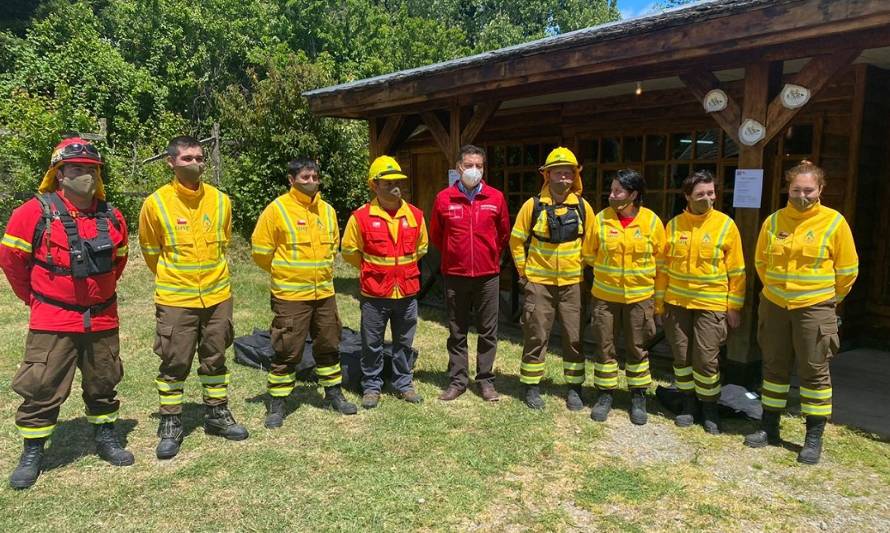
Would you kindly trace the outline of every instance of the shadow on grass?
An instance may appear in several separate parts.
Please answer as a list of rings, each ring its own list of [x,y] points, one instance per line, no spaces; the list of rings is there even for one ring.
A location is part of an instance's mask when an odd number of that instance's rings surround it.
[[[63,421],[57,425],[50,442],[43,468],[46,471],[66,466],[85,456],[95,454],[94,433],[94,425],[89,423],[84,416],[76,419]],[[123,446],[127,447],[127,437],[139,423],[134,419],[119,419],[115,424],[115,431],[121,440]]]

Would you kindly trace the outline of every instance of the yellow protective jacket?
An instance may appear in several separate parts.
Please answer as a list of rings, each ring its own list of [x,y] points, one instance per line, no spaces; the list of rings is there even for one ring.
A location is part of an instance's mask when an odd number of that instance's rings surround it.
[[[292,187],[287,193],[281,195],[266,207],[259,218],[252,236],[252,256],[256,264],[271,274],[271,291],[274,296],[283,300],[294,301],[320,300],[334,296],[333,273],[333,262],[339,247],[339,229],[335,210],[317,194],[311,198]]]
[[[596,215],[592,234],[585,244],[583,255],[585,262],[594,268],[593,295],[601,300],[620,303],[634,303],[652,298],[655,292],[655,280],[657,271],[663,267],[663,257],[665,238],[664,228],[658,216],[647,208],[641,206],[635,219],[624,229],[613,208],[608,207]]]
[[[397,212],[392,216],[379,206],[379,201],[375,198],[369,202],[369,215],[385,223],[394,241],[398,241],[401,226],[414,227],[420,226],[416,244],[416,252],[412,255],[413,262],[418,262],[428,252],[429,240],[425,222],[422,216],[418,222],[409,203],[403,200]],[[365,253],[364,238],[354,213],[349,219],[345,228],[341,246],[341,254],[344,260],[361,271]],[[389,297],[393,299],[401,298],[402,294],[397,283]],[[362,288],[362,295],[371,296],[366,291]]]
[[[742,309],[745,299],[745,264],[740,234],[734,221],[724,213],[712,209],[705,214],[697,215],[685,211],[671,220],[666,227],[667,240],[664,259],[665,268],[659,270],[656,280],[656,313],[662,313],[664,302],[685,308],[723,312]]]
[[[139,236],[140,246],[147,265],[156,277],[155,300],[157,304],[179,307],[206,308],[231,298],[229,271],[225,253],[231,234],[231,203],[228,196],[209,184],[201,183],[196,191],[186,188],[175,179],[154,192],[144,201],[139,218]]]
[[[546,209],[542,209],[536,221],[531,221],[534,209],[534,198],[530,198],[522,205],[516,217],[509,241],[512,256],[519,275],[537,284],[562,286],[580,283],[583,278],[582,244],[591,233],[595,214],[587,201],[584,202],[584,225],[580,229],[582,234],[574,241],[559,243],[544,242],[537,239],[535,234],[550,238]],[[563,205],[579,205],[582,191],[580,180],[576,178],[575,182]],[[554,205],[549,188],[549,181],[546,177],[539,197],[541,205]],[[569,208],[564,207],[556,209],[555,214],[561,215],[567,212]]]
[[[850,227],[842,215],[820,203],[805,212],[800,212],[790,205],[770,215],[763,223],[755,249],[755,267],[764,286],[762,294],[773,303],[784,308],[793,309],[814,305],[834,298],[839,302],[848,294],[858,275],[858,257]]]

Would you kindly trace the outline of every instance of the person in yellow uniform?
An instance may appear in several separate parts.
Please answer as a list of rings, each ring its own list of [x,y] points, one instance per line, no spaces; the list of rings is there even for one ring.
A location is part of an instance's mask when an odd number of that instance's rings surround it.
[[[713,209],[716,193],[713,174],[701,169],[685,179],[681,186],[687,201],[687,209],[667,224],[666,233],[665,268],[660,270],[656,279],[656,315],[663,315],[664,331],[672,350],[674,360],[673,369],[678,389],[684,393],[682,411],[674,421],[678,427],[692,426],[698,408],[696,396],[701,403],[703,428],[710,434],[719,434],[719,416],[717,406],[721,390],[721,376],[719,368],[719,348],[727,339],[729,328],[738,328],[745,297],[745,267],[740,233],[734,221],[725,214]]]
[[[764,411],[759,430],[745,437],[745,444],[754,448],[780,443],[780,415],[786,407],[792,369],[796,369],[800,384],[801,412],[806,416],[806,438],[797,460],[802,463],[815,464],[819,462],[825,425],[832,412],[832,392],[829,362],[839,349],[837,306],[850,291],[858,275],[858,258],[851,230],[845,218],[838,212],[821,204],[820,197],[825,185],[824,170],[809,161],[803,161],[785,173],[788,184],[788,205],[769,216],[762,225],[755,251],[755,266],[763,286],[758,311],[758,340],[763,356],[762,404]]]
[[[224,353],[233,341],[232,301],[228,266],[225,253],[231,234],[232,215],[229,197],[211,185],[202,182],[201,175],[204,169],[204,156],[200,143],[192,137],[180,136],[171,140],[167,148],[167,162],[174,174],[174,179],[151,194],[144,202],[139,216],[139,242],[147,266],[155,275],[156,332],[154,351],[162,359],[155,383],[159,394],[161,418],[158,431],[160,441],[156,450],[158,459],[170,459],[178,453],[183,437],[181,417],[184,385],[189,374],[196,351],[199,359],[198,375],[202,385],[205,408],[204,429],[207,434],[218,435],[230,440],[242,440],[248,438],[248,431],[235,421],[228,407],[228,385],[230,380]]]
[[[582,321],[581,284],[583,278],[582,243],[590,236],[595,212],[582,197],[583,188],[580,174],[581,168],[574,154],[568,148],[558,147],[551,151],[540,170],[544,178],[540,194],[526,201],[517,214],[509,241],[511,252],[524,291],[523,320],[524,347],[520,369],[520,380],[525,386],[525,404],[532,409],[544,409],[544,401],[540,394],[539,384],[544,374],[546,349],[555,318],[559,318],[562,327],[563,373],[567,384],[566,407],[573,412],[584,408],[581,390],[585,377],[585,362],[581,343]]]
[[[654,212],[642,206],[645,182],[642,176],[633,169],[619,170],[611,183],[609,206],[596,215],[594,232],[585,244],[584,259],[594,270],[592,313],[595,350],[594,386],[600,392],[590,415],[593,420],[602,422],[606,420],[613,404],[613,393],[618,387],[618,364],[615,343],[618,331],[622,333],[625,340],[626,362],[625,367],[627,387],[631,392],[630,420],[638,426],[647,423],[646,392],[651,383],[648,355],[645,346],[655,333],[654,310],[655,282],[657,270],[663,267],[661,263],[665,239],[664,228],[660,219]]]
[[[357,414],[356,406],[346,400],[341,391],[342,378],[339,353],[341,329],[333,283],[333,263],[339,247],[340,234],[335,209],[323,200],[318,190],[320,182],[318,164],[310,159],[297,159],[288,164],[288,178],[291,188],[268,205],[258,219],[252,238],[252,254],[254,261],[271,275],[271,305],[274,316],[271,328],[272,345],[275,351],[267,381],[268,403],[265,424],[267,428],[281,428],[285,415],[285,403],[296,384],[296,367],[301,361],[307,335],[311,334],[316,377],[324,388],[326,405],[343,414]]]
[[[417,324],[417,294],[420,289],[419,261],[428,251],[428,238],[423,213],[420,209],[403,200],[401,191],[407,184],[407,178],[394,158],[380,155],[369,167],[368,185],[375,194],[374,199],[354,211],[349,219],[343,236],[341,253],[345,260],[360,270],[361,314],[363,408],[370,409],[378,405],[383,384],[384,346],[384,333],[389,322],[392,334],[392,385],[401,399],[413,404],[422,403],[422,398],[414,389],[412,361],[413,341]]]

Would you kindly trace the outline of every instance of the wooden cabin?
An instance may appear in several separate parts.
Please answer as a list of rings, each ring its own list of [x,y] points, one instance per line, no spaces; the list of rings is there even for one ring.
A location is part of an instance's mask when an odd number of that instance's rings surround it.
[[[754,338],[759,289],[751,255],[762,220],[787,202],[782,173],[805,157],[826,168],[828,183],[822,201],[843,213],[853,228],[860,257],[860,278],[842,308],[845,341],[890,337],[890,2],[883,0],[713,0],[630,20],[610,23],[495,51],[308,92],[309,107],[317,115],[367,120],[371,155],[394,154],[411,178],[410,200],[428,213],[437,192],[447,185],[460,145],[471,142],[487,149],[486,181],[506,194],[512,214],[542,186],[538,170],[550,148],[561,144],[573,149],[583,164],[584,195],[598,210],[605,207],[610,181],[619,168],[633,168],[643,173],[648,187],[643,202],[666,222],[686,206],[679,185],[694,169],[710,169],[718,179],[718,208],[732,215],[741,230],[748,266],[749,291],[742,329],[729,337],[728,361],[741,369],[760,359]],[[733,208],[736,169],[764,169],[760,208]],[[504,267],[503,288],[510,291],[511,264]]]

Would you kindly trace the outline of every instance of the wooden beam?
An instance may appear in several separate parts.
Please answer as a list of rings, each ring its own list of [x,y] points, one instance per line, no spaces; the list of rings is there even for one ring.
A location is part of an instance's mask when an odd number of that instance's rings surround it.
[[[714,89],[720,88],[720,82],[712,72],[705,71],[682,73],[679,77],[700,103],[703,102],[707,93]],[[741,121],[740,110],[738,105],[732,97],[727,93],[727,107],[721,111],[709,113],[728,136],[737,144],[739,144],[738,131]]]
[[[450,166],[456,163],[459,152],[461,143],[461,108],[456,99],[452,103],[449,110],[449,151],[445,154]]]
[[[377,157],[383,154],[379,151],[378,144],[379,132],[378,124],[378,120],[375,116],[368,119],[369,153],[369,158],[371,162]]]
[[[394,115],[387,118],[378,136],[377,143],[377,149],[384,154],[388,154],[393,147],[393,142],[404,122],[405,117],[402,113],[398,115]]]
[[[741,235],[746,267],[746,301],[743,309],[741,326],[729,338],[727,344],[728,359],[738,363],[749,363],[755,360],[759,353],[756,341],[756,325],[754,311],[757,299],[755,285],[757,277],[754,258],[754,251],[759,232],[760,216],[760,208],[736,208],[734,218]],[[770,63],[756,63],[746,67],[744,86],[743,106],[741,114],[742,120],[749,119],[756,120],[762,124],[766,121],[769,98],[770,74],[775,72]],[[764,148],[766,143],[762,141],[753,146],[740,145],[738,169],[762,169],[764,165]],[[764,174],[764,186],[768,184],[771,176]]]
[[[428,111],[420,113],[422,120],[429,130],[435,142],[445,156],[450,159],[451,143],[450,136],[435,113]]]
[[[890,39],[890,4],[884,0],[859,0],[855,2],[830,2],[826,0],[801,0],[793,2],[761,4],[751,9],[693,23],[640,29],[607,39],[581,33],[575,40],[567,39],[529,50],[522,55],[503,52],[492,56],[485,62],[467,60],[423,74],[363,85],[340,91],[311,93],[307,96],[313,113],[342,116],[366,116],[370,113],[446,98],[462,97],[474,94],[487,99],[507,89],[534,86],[536,91],[548,86],[547,92],[556,92],[564,86],[561,82],[598,74],[614,79],[616,75],[635,68],[646,70],[665,66],[675,69],[686,69],[722,55],[733,55],[738,59],[747,54],[748,61],[757,60],[761,51],[769,48],[778,49],[804,41],[823,40],[827,46],[848,47],[847,41],[868,32],[878,32],[883,41]],[[795,51],[805,58],[814,53],[798,47]]]
[[[490,119],[497,111],[501,104],[500,100],[491,102],[480,103],[476,108],[474,113],[468,124],[463,130],[461,134],[461,145],[473,143],[480,132]]]
[[[858,49],[847,49],[838,51],[829,55],[815,57],[804,66],[802,70],[792,76],[788,83],[801,86],[811,90],[811,99],[823,89],[836,73],[850,65],[862,52]],[[768,108],[766,122],[767,129],[764,143],[767,143],[786,127],[802,108],[792,109],[787,108],[782,104],[781,94],[773,99]]]

